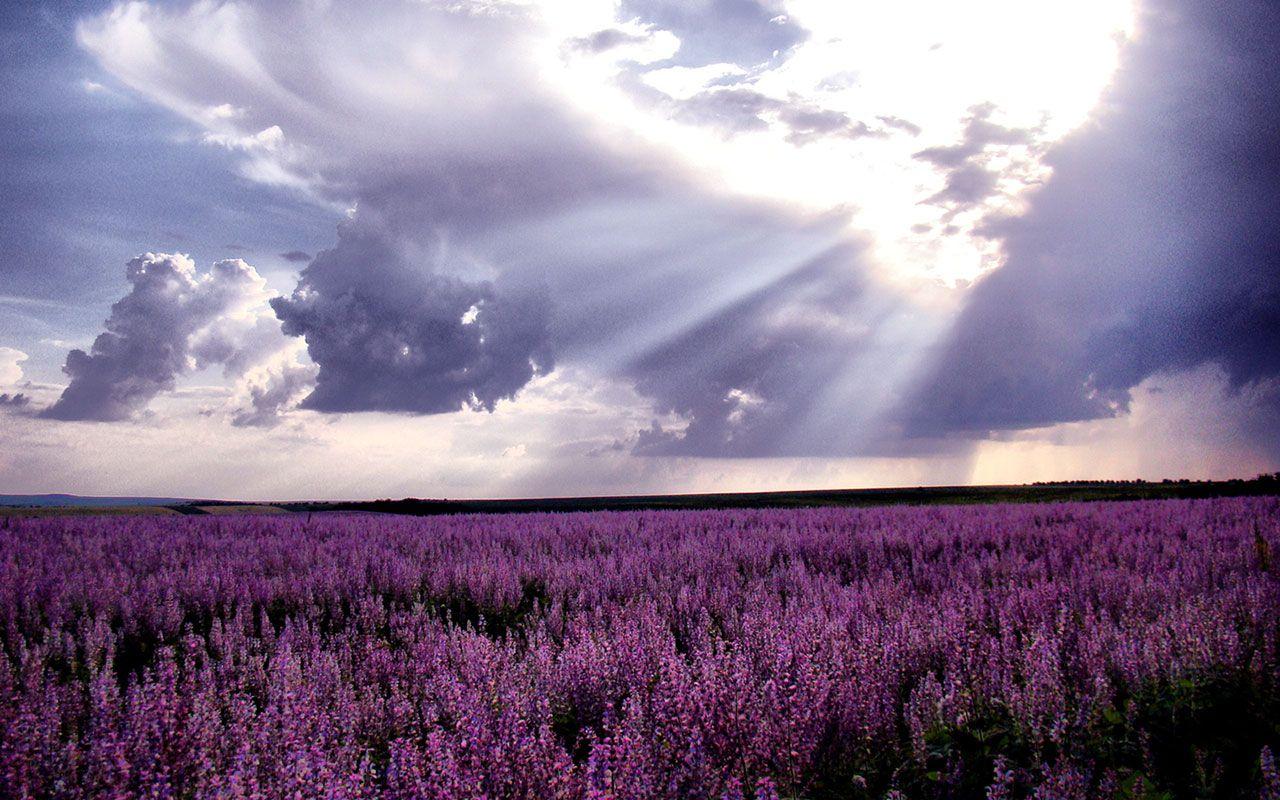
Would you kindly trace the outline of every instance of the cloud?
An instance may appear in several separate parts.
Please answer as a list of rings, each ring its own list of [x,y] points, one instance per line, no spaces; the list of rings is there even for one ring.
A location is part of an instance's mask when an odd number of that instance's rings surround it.
[[[7,393],[0,393],[0,407],[15,409],[25,408],[30,402],[30,397],[23,393],[19,393],[11,394]]]
[[[1005,127],[990,120],[996,109],[993,104],[985,103],[973,107],[966,118],[961,143],[927,148],[914,153],[914,158],[948,169],[961,167],[972,159],[983,154],[991,145],[1007,145],[1026,144],[1030,139],[1030,131]]]
[[[305,263],[311,260],[311,255],[303,251],[297,250],[292,250],[280,254],[280,257],[291,263]]]
[[[231,308],[191,335],[188,341],[188,350],[194,369],[198,370],[221,364],[225,377],[239,377],[284,347],[288,341],[282,336],[281,326],[267,303],[271,294],[264,292],[246,298],[246,302],[237,308]]]
[[[113,305],[104,330],[94,341],[89,353],[76,348],[69,353],[63,369],[71,381],[56,402],[41,413],[46,418],[62,420],[125,420],[142,410],[155,395],[173,389],[177,377],[208,363],[234,364],[245,342],[237,326],[247,324],[256,329],[259,321],[252,310],[260,308],[268,295],[265,282],[251,266],[238,259],[218,261],[205,274],[198,273],[193,261],[183,254],[146,253],[128,262],[126,276],[131,286],[129,293]]]
[[[23,373],[21,363],[28,359],[28,355],[24,352],[11,347],[0,347],[0,385],[12,385],[17,383],[22,379]]]
[[[883,132],[874,130],[863,122],[855,122],[844,112],[803,105],[792,104],[782,108],[779,112],[779,120],[789,128],[787,140],[793,144],[802,145],[825,137],[836,136],[846,138],[860,138],[870,136],[884,136]]]
[[[924,131],[920,126],[908,120],[898,117],[890,115],[881,115],[876,118],[886,126],[886,127],[903,131],[912,136],[918,136]]]
[[[965,122],[961,141],[957,144],[929,147],[914,153],[913,158],[930,163],[941,169],[946,177],[944,188],[928,198],[924,202],[947,207],[952,211],[943,220],[948,221],[955,213],[978,206],[986,199],[998,193],[999,171],[988,166],[992,151],[999,152],[1011,146],[1031,144],[1033,137],[1032,131],[1007,127],[990,121],[996,109],[992,103],[982,103],[971,108]],[[901,120],[886,121],[887,125],[902,128]]]
[[[1228,385],[1239,391],[1280,376],[1280,214],[1273,195],[1280,182],[1280,159],[1269,132],[1280,128],[1280,99],[1273,89],[1280,77],[1269,34],[1280,21],[1274,5],[1248,1],[1211,9],[1190,2],[1149,3],[1136,38],[1126,48],[1120,69],[1094,120],[1046,153],[1054,176],[1034,194],[1023,217],[989,219],[983,230],[1002,244],[1006,265],[979,282],[954,329],[906,412],[916,432],[985,431],[1034,427],[1124,414],[1130,407],[1132,389],[1150,376],[1214,364],[1223,369]],[[954,167],[972,156],[972,152],[934,150],[925,158]],[[1269,415],[1267,393],[1257,394],[1253,415]],[[1280,447],[1273,427],[1264,437]]]
[[[872,102],[867,125],[850,116],[853,97],[818,96],[761,64],[805,37],[772,3],[635,3],[580,22],[547,6],[512,4],[482,15],[469,3],[279,4],[127,4],[82,22],[77,36],[118,83],[187,118],[259,182],[298,187],[325,209],[353,209],[333,245],[305,266],[297,288],[271,305],[286,334],[304,341],[316,378],[300,407],[323,413],[378,411],[430,415],[470,408],[499,412],[557,365],[631,383],[652,405],[664,443],[640,435],[641,425],[621,434],[641,452],[717,456],[881,452],[898,432],[884,417],[946,317],[929,318],[932,289],[879,282],[869,263],[873,251],[851,233],[849,208],[879,195],[835,192],[849,202],[824,215],[808,196],[857,183],[810,147],[787,147],[822,139],[893,151],[908,170],[875,179],[906,211],[887,215],[907,233],[916,219],[916,177],[936,166],[957,173],[951,204],[985,192],[980,173],[962,181],[966,164],[993,170],[988,157],[1024,138],[982,106],[969,111],[961,143],[919,150],[909,138],[919,106]],[[628,37],[599,33],[669,30],[682,41],[676,56],[643,74],[690,90],[649,97],[646,109],[613,81],[643,83],[635,66],[583,77],[575,67],[624,58]],[[669,122],[672,109],[727,131],[770,129],[774,137],[740,137],[758,150],[738,149],[737,184],[680,143],[716,138]],[[298,400],[306,375],[283,369],[247,387],[242,425],[268,423]],[[231,342],[212,328],[190,355],[195,361],[232,365],[228,352],[246,352],[252,328]],[[743,179],[786,182],[796,173],[786,200],[750,200],[727,193]],[[811,84],[845,66],[833,58],[813,71]],[[950,122],[972,103],[968,94],[945,109]],[[892,241],[876,243],[876,254],[895,253]],[[210,114],[225,104],[236,114]]]
[[[555,363],[548,339],[549,300],[522,277],[506,279],[507,265],[479,265],[470,251],[474,238],[524,218],[541,216],[606,195],[637,196],[655,184],[650,159],[621,157],[548,86],[515,77],[532,74],[541,21],[513,6],[494,14],[471,14],[468,6],[380,3],[377,12],[311,6],[258,12],[235,6],[165,9],[135,3],[81,23],[79,39],[127,84],[207,127],[204,139],[240,150],[261,181],[292,175],[325,202],[358,208],[340,229],[339,241],[304,268],[298,288],[272,303],[287,335],[304,337],[318,371],[316,387],[302,405],[313,410],[439,413],[470,407],[489,409]],[[385,43],[376,59],[348,33],[363,30]],[[127,45],[140,27],[154,46],[144,55]],[[205,110],[227,102],[244,113],[213,118]],[[378,70],[380,93],[353,78]],[[204,36],[235,42],[235,47],[206,49]],[[406,73],[389,80],[383,69],[388,62],[406,66]],[[384,37],[389,29],[415,31],[414,37]],[[287,59],[277,54],[289,42],[300,44]],[[297,40],[298,29],[315,30],[316,38]],[[420,41],[436,44],[423,56]],[[242,70],[245,57],[258,66]]]
[[[715,129],[726,137],[776,128],[785,134],[786,142],[799,146],[827,137],[849,139],[889,136],[889,128],[916,127],[895,117],[879,117],[884,127],[874,128],[863,122],[854,120],[845,112],[825,107],[793,92],[781,96],[762,92],[750,70],[734,63],[714,63],[694,67],[672,66],[648,70],[637,77],[621,81],[637,102],[685,124]]]
[[[669,492],[678,487],[686,491],[729,491],[857,486],[891,482],[909,485],[924,482],[950,484],[963,480],[968,470],[965,461],[924,462],[901,459],[814,459],[724,460],[711,464],[696,458],[635,458],[608,445],[623,432],[646,426],[647,403],[622,382],[573,380],[569,369],[532,382],[518,403],[502,403],[492,415],[390,417],[353,413],[315,421],[312,414],[299,415],[305,422],[264,427],[217,425],[194,413],[168,413],[145,425],[66,426],[11,413],[0,427],[0,485],[13,492],[69,491],[82,494],[140,494],[275,501],[420,496],[460,498]],[[162,402],[174,412],[196,408],[203,400],[169,395]],[[524,457],[501,459],[503,451],[524,444]]]
[[[527,198],[530,187],[546,181],[551,196],[567,183],[588,180],[601,161],[591,128],[560,87],[540,79],[553,21],[538,9],[517,4],[372,2],[359,9],[344,4],[248,5],[194,3],[186,7],[132,2],[80,21],[77,40],[125,85],[201,126],[204,140],[236,149],[249,176],[266,183],[297,182],[322,202],[345,208],[356,202],[363,208],[381,196],[412,194],[419,203],[436,193],[436,208],[462,217],[491,204],[508,189],[519,189],[512,202]],[[243,112],[232,116],[212,115],[208,110],[228,105]],[[357,41],[362,35],[380,41],[376,53]],[[518,179],[523,186],[493,185]],[[471,198],[472,188],[487,190]]]
[[[1152,375],[1133,388],[1128,412],[1123,415],[1059,425],[1047,430],[1003,431],[977,444],[973,483],[1047,480],[1116,478],[1241,478],[1276,470],[1275,428],[1280,422],[1280,381],[1266,380],[1236,390],[1220,367],[1206,364],[1189,370]]]
[[[564,48],[567,52],[593,56],[604,56],[620,64],[648,64],[666,60],[676,54],[681,42],[671,33],[633,19],[582,36],[572,37],[565,42]]]
[[[764,115],[777,109],[782,103],[753,89],[741,87],[714,88],[700,92],[675,104],[676,117],[691,124],[713,127],[727,134],[767,130],[769,125]]]
[[[661,346],[673,329],[726,306],[793,269],[809,253],[845,237],[840,224],[771,204],[736,199],[698,183],[694,166],[611,122],[587,114],[538,59],[564,50],[536,9],[505,7],[501,14],[479,15],[438,5],[387,3],[357,13],[344,6],[190,7],[127,6],[81,23],[80,39],[119,80],[204,126],[220,142],[260,141],[260,131],[279,129],[281,137],[238,153],[255,164],[272,158],[274,173],[302,177],[321,201],[355,209],[339,230],[338,242],[304,267],[296,290],[272,303],[286,334],[303,338],[319,373],[302,408],[331,413],[374,411],[432,414],[471,408],[490,410],[566,358],[604,374],[617,374],[639,350]],[[127,46],[140,27],[153,45],[147,54]],[[384,42],[376,56],[358,43],[361,31]],[[206,110],[227,103],[244,113],[215,119]],[[831,125],[827,119],[796,119],[808,131]],[[377,91],[352,76],[378,75]],[[413,37],[385,36],[387,30],[414,30]],[[649,31],[640,23],[621,30]]]
[[[594,54],[601,53],[623,45],[640,43],[646,40],[646,36],[616,28],[608,28],[596,32],[584,37],[580,37],[570,40],[570,46]]]
[[[220,146],[230,150],[248,152],[265,151],[269,152],[276,151],[284,145],[284,135],[282,129],[277,125],[273,125],[250,135],[243,135],[209,132],[204,135],[203,140],[206,144],[211,144]],[[228,118],[219,114],[215,119],[223,119]]]
[[[987,198],[997,193],[999,173],[972,162],[966,162],[948,171],[944,188],[928,198],[925,202],[962,209],[977,205]]]
[[[314,391],[301,403],[303,408],[329,412],[376,410],[425,414],[451,412],[466,408],[492,410],[499,400],[511,397],[531,379],[552,369],[547,302],[535,293],[507,291],[489,281],[469,281],[437,272],[424,254],[413,260],[391,244],[385,230],[363,215],[342,225],[338,245],[320,253],[304,271],[292,296],[271,301],[287,335],[305,337],[309,353],[319,368]]]
[[[1159,259],[1173,264],[1184,230],[1203,231],[1221,212],[1158,180],[1115,201],[1089,225],[1051,223],[1044,205],[1035,228],[988,217],[984,239],[966,234],[1005,199],[1013,212],[1038,177],[1045,145],[1079,123],[1112,73],[1110,55],[1128,3],[1051,4],[992,24],[957,4],[887,10],[874,21],[840,3],[667,0],[590,4],[374,0],[364,3],[121,2],[81,22],[77,39],[103,67],[100,80],[186,119],[178,125],[144,103],[92,103],[136,109],[132,117],[84,118],[73,107],[28,128],[66,134],[56,160],[35,139],[14,151],[27,168],[11,197],[43,185],[77,185],[104,213],[39,215],[54,220],[107,219],[75,258],[49,258],[46,246],[10,248],[19,260],[34,252],[70,276],[153,230],[182,232],[193,248],[223,242],[309,244],[348,209],[355,209],[317,265],[280,301],[207,323],[187,337],[183,371],[220,386],[162,391],[147,405],[148,426],[59,426],[10,413],[30,434],[3,430],[6,475],[28,481],[32,442],[49,442],[45,474],[72,475],[77,436],[117,460],[165,450],[140,480],[258,481],[311,494],[322,472],[329,492],[515,492],[811,483],[772,457],[947,451],[1010,445],[1002,428],[1065,418],[1108,432],[1140,415],[1120,385],[1204,337],[1194,331],[1263,342],[1257,349],[1213,347],[1242,361],[1225,385],[1276,350],[1255,332],[1271,323],[1246,304],[1267,308],[1265,271],[1226,270],[1245,300],[1217,303],[1222,287],[1164,271],[1135,291],[1124,273]],[[999,242],[1009,263],[937,353],[953,362],[920,361],[968,290],[944,289],[996,262]],[[1072,234],[1117,242],[1142,205],[1174,208],[1170,225],[1090,265]],[[1095,175],[1079,170],[1059,149],[1053,179],[1085,198],[1127,167],[1117,156]],[[1245,414],[1274,402],[1266,380],[1246,381],[1223,414]],[[152,225],[131,212],[129,231],[105,212],[147,203],[188,209]],[[124,189],[116,175],[202,187],[200,198]],[[831,482],[925,479],[899,468],[830,473]],[[46,285],[13,292],[43,296],[86,281],[51,281],[38,262],[26,269]],[[146,136],[172,156],[109,160]],[[941,389],[901,400],[922,365]],[[235,190],[209,191],[230,162],[241,167]],[[1106,140],[1145,163],[1143,136]],[[615,386],[592,404],[564,386]],[[87,320],[39,331],[38,336],[78,336]],[[296,251],[273,280],[308,266],[309,254]],[[1206,129],[1234,113],[1209,97]],[[57,88],[64,96],[85,69],[80,56]],[[955,436],[942,442],[898,439],[905,421],[916,435]],[[1162,81],[1183,80],[1189,71],[1169,60]],[[1224,46],[1206,75],[1233,69]],[[1261,413],[1248,419],[1257,438],[1272,437]],[[937,480],[965,480],[962,457]],[[92,157],[76,158],[86,137],[102,139]],[[1056,434],[1058,429],[1017,434],[1016,445]],[[52,390],[21,387],[39,408]],[[628,96],[620,83],[666,93]],[[1200,297],[1209,312],[1180,317]],[[96,184],[47,178],[101,175]],[[496,461],[518,442],[525,457]],[[493,413],[434,414],[468,406]],[[35,79],[9,99],[25,102]],[[335,452],[347,469],[330,478]]]
[[[283,421],[286,413],[297,407],[315,384],[318,369],[315,364],[302,360],[297,348],[287,348],[268,361],[257,365],[245,373],[237,390],[241,398],[233,412],[230,423],[237,427],[273,427]]]
[[[779,0],[623,0],[620,11],[624,18],[636,17],[659,28],[672,32],[681,42],[680,50],[674,60],[679,64],[697,66],[718,62],[757,64],[773,59],[776,54],[787,52],[808,37],[808,32],[785,16],[784,3]]]
[[[786,141],[799,146],[830,137],[852,139],[887,136],[884,130],[872,128],[863,122],[853,120],[844,112],[823,108],[797,98],[782,100],[765,94],[745,84],[708,88],[683,99],[666,98],[664,102],[673,117],[685,123],[713,128],[729,136],[744,133],[769,130],[774,123],[786,132]]]

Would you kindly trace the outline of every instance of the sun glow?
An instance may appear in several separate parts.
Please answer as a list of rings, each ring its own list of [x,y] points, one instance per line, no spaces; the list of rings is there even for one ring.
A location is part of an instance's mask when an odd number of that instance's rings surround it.
[[[1121,43],[1134,32],[1134,5],[1106,0],[1030,4],[1005,0],[968,4],[921,2],[890,4],[839,4],[815,0],[789,0],[785,16],[813,33],[805,42],[763,64],[673,65],[607,52],[585,56],[556,47],[545,61],[550,77],[581,109],[681,154],[710,181],[734,192],[777,200],[815,211],[849,209],[852,227],[872,238],[876,260],[887,280],[909,284],[923,280],[961,286],[1000,263],[994,244],[971,234],[975,223],[992,212],[1017,213],[1025,193],[1047,177],[1043,151],[1088,119],[1115,70]],[[617,77],[627,73],[676,102],[730,84],[778,101],[835,112],[868,127],[864,136],[823,136],[798,144],[774,115],[763,113],[764,126],[731,133],[679,120],[668,106],[637,100]],[[991,189],[949,200],[947,170],[916,156],[923,149],[962,145],[975,109],[985,109],[985,122],[1019,134],[1008,141],[984,144],[965,162],[976,179],[990,172]],[[544,15],[560,42],[604,25],[601,14],[569,14],[559,3]]]

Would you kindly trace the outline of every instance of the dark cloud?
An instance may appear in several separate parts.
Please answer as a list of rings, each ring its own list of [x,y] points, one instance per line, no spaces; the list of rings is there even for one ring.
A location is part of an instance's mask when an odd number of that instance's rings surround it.
[[[271,301],[287,335],[305,337],[309,354],[319,368],[314,389],[301,404],[303,408],[328,412],[379,410],[425,414],[457,411],[465,407],[492,410],[499,399],[510,398],[536,375],[548,371],[553,365],[548,339],[549,314],[545,298],[528,291],[503,292],[490,281],[471,281],[441,273],[425,254],[415,258],[404,253],[398,241],[368,212],[342,225],[337,246],[320,253],[304,271],[291,297]]]
[[[17,408],[22,408],[26,406],[30,403],[30,397],[23,393],[17,393],[11,394],[7,393],[0,393],[0,407]]]
[[[1054,176],[1035,194],[1024,217],[988,221],[985,233],[1002,240],[1007,264],[980,281],[908,413],[916,432],[977,431],[1027,427],[1117,415],[1128,409],[1130,389],[1151,375],[1213,362],[1237,389],[1280,376],[1280,209],[1274,197],[1280,182],[1280,150],[1274,137],[1280,126],[1280,59],[1274,58],[1274,32],[1280,24],[1277,5],[1249,0],[1233,4],[1153,3],[1143,11],[1139,36],[1125,48],[1119,72],[1095,119],[1046,154]],[[968,156],[935,148],[922,158],[954,166]]]
[[[926,202],[956,208],[962,208],[974,206],[997,192],[999,173],[973,162],[966,162],[948,172],[944,188],[928,198]]]
[[[991,147],[1027,144],[1031,141],[1031,131],[1003,126],[989,120],[996,109],[994,105],[987,103],[973,107],[966,119],[962,139],[958,144],[932,147],[917,151],[912,157],[938,166],[946,175],[946,182],[942,190],[927,198],[925,202],[949,208],[951,215],[976,206],[997,192],[999,174],[986,166],[986,155]],[[903,127],[900,121],[891,122],[884,120],[888,126]]]
[[[616,28],[608,28],[596,32],[588,36],[570,40],[568,45],[574,49],[593,54],[602,53],[623,45],[643,43],[648,40],[646,36],[636,33]]]
[[[43,417],[62,420],[121,420],[130,418],[159,393],[173,389],[177,377],[191,369],[196,359],[191,342],[208,326],[263,300],[265,283],[252,267],[237,259],[216,262],[206,274],[197,274],[194,263],[186,256],[148,253],[130,260],[126,274],[131,291],[113,305],[103,333],[96,338],[89,353],[75,348],[68,355],[63,370],[71,381],[57,401],[41,413]]]
[[[783,107],[779,112],[779,119],[791,129],[786,140],[797,145],[803,145],[821,138],[835,136],[846,138],[860,138],[870,136],[882,136],[883,134],[872,129],[864,123],[851,120],[846,113],[833,110],[791,104]]]
[[[991,145],[1007,145],[1024,144],[1030,141],[1030,131],[1006,127],[990,121],[990,117],[997,110],[993,104],[985,103],[972,107],[966,119],[961,142],[954,145],[936,146],[916,152],[913,157],[947,169],[959,168],[974,157],[980,155]]]
[[[292,250],[280,254],[280,257],[289,262],[294,263],[300,263],[309,262],[313,256],[303,251],[297,250]]]
[[[854,138],[886,135],[884,131],[873,129],[863,122],[853,120],[843,112],[819,107],[797,99],[783,100],[768,96],[747,85],[709,88],[683,100],[668,101],[676,118],[691,124],[715,128],[728,135],[769,129],[769,119],[775,119],[788,129],[787,140],[793,144],[802,145],[827,137]]]

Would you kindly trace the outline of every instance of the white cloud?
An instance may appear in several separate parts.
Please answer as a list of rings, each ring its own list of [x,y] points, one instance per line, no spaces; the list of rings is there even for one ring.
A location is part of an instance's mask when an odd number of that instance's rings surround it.
[[[641,77],[645,83],[675,99],[688,99],[720,80],[727,77],[747,75],[747,70],[737,64],[717,63],[697,67],[675,66],[645,71]]]
[[[222,146],[230,150],[237,150],[251,153],[257,151],[277,151],[284,142],[284,135],[282,129],[276,124],[250,135],[208,132],[203,135],[203,141],[207,144]],[[223,120],[230,117],[217,117]]]
[[[112,306],[104,329],[87,352],[75,348],[68,354],[64,368],[71,381],[56,402],[41,414],[59,420],[127,420],[143,410],[156,395],[173,390],[179,377],[210,364],[223,364],[229,374],[241,374],[266,351],[283,347],[287,341],[264,305],[271,295],[257,270],[239,259],[221,260],[202,273],[185,254],[146,253],[129,261],[126,273],[131,290]]]
[[[877,263],[886,278],[909,283],[923,279],[955,284],[969,281],[999,264],[999,253],[993,242],[969,235],[985,213],[1019,211],[1029,189],[1049,175],[1040,158],[1047,146],[1084,122],[1117,67],[1121,38],[1133,29],[1134,3],[1099,0],[1026,4],[1005,0],[984,0],[976,5],[923,1],[875,5],[788,0],[785,21],[809,30],[809,36],[779,59],[763,64],[680,65],[641,72],[642,83],[682,102],[713,86],[732,85],[774,100],[843,115],[887,136],[851,137],[838,125],[826,137],[796,136],[779,124],[749,128],[727,140],[718,130],[696,130],[699,124],[714,125],[716,121],[668,110],[669,120],[657,119],[665,108],[642,96],[636,101],[648,113],[612,114],[642,133],[679,151],[734,190],[816,208],[855,207],[852,225],[871,235]],[[1026,148],[994,148],[988,160],[995,173],[995,191],[961,213],[922,202],[946,189],[948,175],[911,158],[920,148],[957,142],[972,107],[991,103],[994,122],[1034,132]]]
[[[209,107],[204,111],[207,117],[213,120],[224,120],[233,119],[245,115],[245,110],[234,106],[229,103],[223,103],[218,105]]]
[[[0,347],[0,385],[8,386],[16,384],[22,379],[23,373],[21,363],[29,358],[25,352],[9,347]]]
[[[314,385],[318,368],[305,355],[305,346],[298,340],[291,340],[287,344],[244,371],[235,388],[229,412],[232,425],[239,427],[272,427],[284,421],[287,415],[295,409]]]
[[[1280,387],[1275,380],[1235,388],[1220,367],[1205,365],[1190,370],[1163,373],[1147,379],[1133,389],[1133,399],[1128,414],[1112,418],[1061,424],[1032,430],[1008,432],[978,443],[969,482],[987,484],[1043,480],[1165,478],[1221,479],[1247,477],[1275,470],[1274,410]],[[1251,421],[1259,420],[1259,408],[1272,408],[1264,414],[1273,432],[1256,429]]]

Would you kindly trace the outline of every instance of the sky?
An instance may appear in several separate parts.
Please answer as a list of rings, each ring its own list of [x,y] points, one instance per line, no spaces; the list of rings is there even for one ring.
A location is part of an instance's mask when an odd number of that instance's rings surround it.
[[[0,17],[0,491],[270,499],[557,496],[1130,478],[1237,478],[1280,469],[1280,125],[1279,3],[1119,0],[839,3],[817,0],[367,0],[6,3]]]

